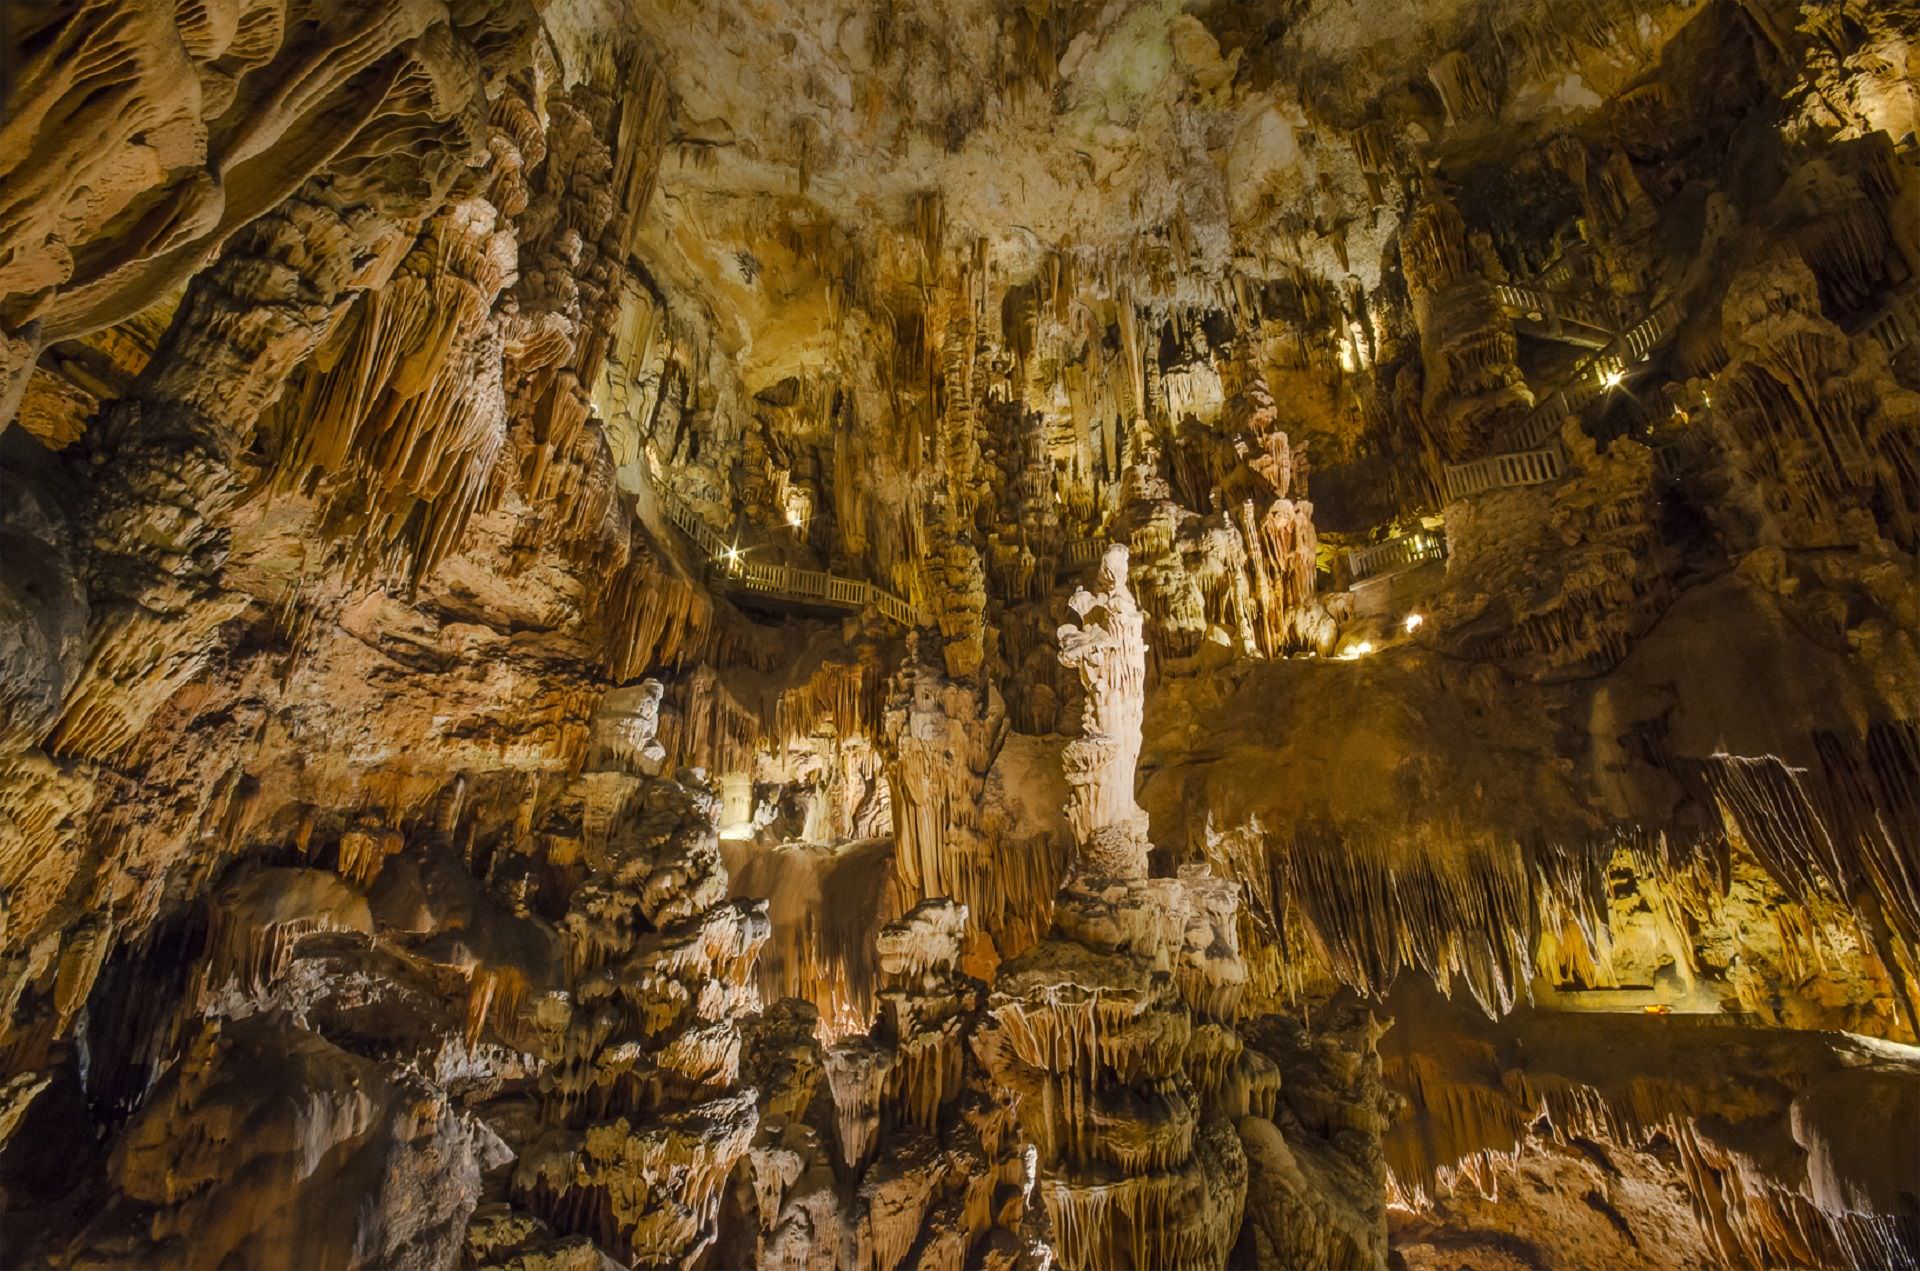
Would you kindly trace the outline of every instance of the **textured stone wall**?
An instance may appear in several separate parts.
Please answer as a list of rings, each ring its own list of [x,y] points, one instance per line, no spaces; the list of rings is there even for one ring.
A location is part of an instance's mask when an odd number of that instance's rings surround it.
[[[1424,0],[1086,4],[445,0],[63,0],[0,4],[0,1249],[49,1265],[865,1268],[1902,1265],[1920,1256],[1912,1160],[1888,1149],[1914,1118],[1920,995],[1920,188],[1911,0]]]

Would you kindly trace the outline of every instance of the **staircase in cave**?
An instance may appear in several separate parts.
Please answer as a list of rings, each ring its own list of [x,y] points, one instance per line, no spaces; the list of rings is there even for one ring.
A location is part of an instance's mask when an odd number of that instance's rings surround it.
[[[654,493],[666,518],[695,544],[705,561],[709,581],[723,589],[746,593],[761,601],[783,602],[796,607],[817,606],[854,612],[872,609],[901,626],[918,626],[922,617],[908,601],[863,580],[781,564],[748,560],[750,548],[726,541],[683,500],[658,486]]]
[[[1634,368],[1644,363],[1679,323],[1683,310],[1670,298],[1654,305],[1644,317],[1603,345],[1569,377],[1538,401],[1533,410],[1503,438],[1499,448],[1491,454],[1444,468],[1444,494],[1449,502],[1495,489],[1540,484],[1557,479],[1565,467],[1565,453],[1556,436],[1562,421],[1625,383]],[[1855,329],[1855,334],[1872,337],[1893,357],[1920,340],[1920,285],[1910,285]],[[1529,302],[1535,304],[1526,321],[1542,330],[1557,323],[1564,331],[1579,328],[1582,319],[1572,317],[1570,309],[1553,310],[1554,294],[1541,288],[1502,284],[1495,286],[1502,305],[1519,324],[1518,308]]]
[[[1559,477],[1565,466],[1565,452],[1556,437],[1564,420],[1623,384],[1634,368],[1641,365],[1678,325],[1683,310],[1669,298],[1655,304],[1643,317],[1602,345],[1569,376],[1539,400],[1529,414],[1499,440],[1493,453],[1461,463],[1447,465],[1442,474],[1446,501],[1467,498],[1494,489],[1546,483]],[[1500,291],[1534,291],[1502,285]]]
[[[1609,306],[1537,285],[1500,283],[1494,285],[1495,299],[1521,334],[1589,349],[1603,349],[1619,334],[1618,325]]]

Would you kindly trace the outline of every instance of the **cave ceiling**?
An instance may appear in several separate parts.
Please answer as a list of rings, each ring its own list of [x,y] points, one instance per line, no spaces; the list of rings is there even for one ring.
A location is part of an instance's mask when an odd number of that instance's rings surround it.
[[[1920,3],[1884,0],[0,0],[0,1267],[524,1271],[1500,1271],[1920,1267]]]

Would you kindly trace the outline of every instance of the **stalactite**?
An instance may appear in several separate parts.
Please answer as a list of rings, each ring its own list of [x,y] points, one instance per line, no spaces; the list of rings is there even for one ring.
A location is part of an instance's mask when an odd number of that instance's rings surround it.
[[[329,874],[304,869],[253,869],[222,889],[211,902],[204,978],[200,992],[202,997],[219,992],[231,983],[258,998],[284,972],[296,941],[319,932],[370,932],[372,925],[366,901]]]
[[[1795,546],[1824,546],[1845,539],[1863,507],[1883,509],[1889,535],[1909,547],[1920,540],[1920,504],[1913,496],[1913,478],[1920,469],[1920,401],[1881,375],[1821,313],[1815,277],[1798,255],[1782,251],[1744,273],[1729,290],[1726,310],[1739,334],[1734,360],[1715,380],[1714,430],[1731,454],[1734,477],[1750,491],[1762,523],[1738,528],[1743,536]]]
[[[605,660],[608,674],[617,681],[629,681],[650,670],[686,665],[708,649],[712,639],[713,609],[711,600],[689,582],[665,571],[649,556],[636,554],[613,578],[600,599],[600,623],[605,635]]]
[[[728,880],[714,840],[716,810],[709,796],[657,779],[642,786],[608,834],[606,874],[576,891],[565,924],[568,973],[576,985],[576,1003],[565,1017],[563,1053],[545,1077],[549,1129],[535,1150],[523,1155],[513,1177],[514,1196],[561,1230],[585,1230],[602,1244],[650,1265],[695,1258],[714,1238],[723,1185],[759,1130],[756,1092],[741,1088],[740,1018],[759,1007],[752,983],[756,955],[770,933],[764,903],[724,902]]]
[[[1388,1158],[1395,1190],[1414,1208],[1448,1189],[1490,1189],[1499,1160],[1524,1152],[1528,1134],[1543,1131],[1559,1142],[1586,1142],[1633,1147],[1659,1138],[1674,1147],[1694,1219],[1717,1257],[1735,1266],[1898,1265],[1915,1257],[1920,1231],[1905,1217],[1850,1212],[1817,1204],[1791,1166],[1755,1153],[1740,1139],[1785,1133],[1790,1120],[1803,1147],[1817,1140],[1803,1101],[1773,1085],[1778,1071],[1794,1071],[1796,1083],[1818,1084],[1849,1061],[1818,1049],[1820,1040],[1765,1042],[1721,1024],[1719,1037],[1710,1032],[1665,1043],[1722,1070],[1720,1081],[1694,1085],[1686,1076],[1611,1076],[1594,1085],[1543,1066],[1569,1056],[1563,1048],[1547,1043],[1533,1070],[1492,1066],[1477,1076],[1404,1050],[1395,1055],[1394,1080],[1410,1093],[1413,1119],[1388,1137]],[[1752,1046],[1766,1054],[1758,1081],[1746,1065],[1753,1064]],[[1606,1064],[1589,1061],[1583,1066],[1601,1072]]]

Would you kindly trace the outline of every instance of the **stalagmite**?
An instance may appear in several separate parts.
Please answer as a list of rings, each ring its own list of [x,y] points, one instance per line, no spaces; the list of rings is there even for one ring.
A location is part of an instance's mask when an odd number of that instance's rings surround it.
[[[1108,548],[1100,563],[1100,593],[1077,590],[1070,603],[1080,625],[1060,630],[1060,661],[1079,673],[1085,695],[1080,736],[1068,744],[1065,754],[1068,782],[1073,791],[1067,810],[1079,851],[1088,867],[1123,877],[1144,876],[1148,847],[1144,813],[1132,799],[1145,687],[1145,645],[1139,611],[1127,586],[1127,549],[1118,545]]]
[[[1920,884],[1920,0],[1245,0],[1231,4],[758,0],[62,0],[0,4],[0,1261],[10,1266],[935,1271],[1911,1266],[1920,1249]]]

